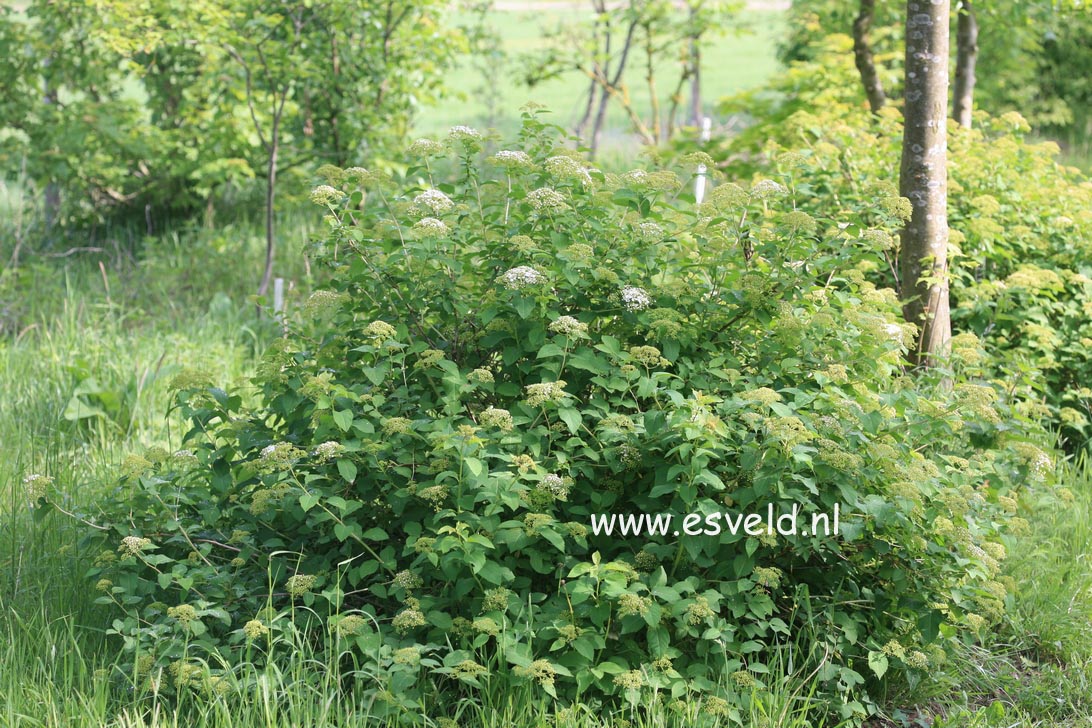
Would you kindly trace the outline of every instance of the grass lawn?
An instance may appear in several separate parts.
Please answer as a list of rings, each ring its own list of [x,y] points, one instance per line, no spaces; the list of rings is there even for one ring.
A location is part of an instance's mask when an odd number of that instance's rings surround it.
[[[451,77],[452,97],[436,108],[425,109],[419,120],[416,131],[423,134],[440,134],[456,123],[484,128],[495,127],[504,134],[512,133],[518,126],[520,107],[530,101],[545,104],[555,115],[554,121],[569,128],[580,116],[587,98],[588,82],[577,70],[530,89],[518,81],[523,59],[546,47],[545,33],[565,23],[571,24],[584,18],[569,10],[551,9],[532,12],[498,11],[491,14],[489,23],[503,41],[504,62],[483,67],[467,56]],[[705,109],[709,112],[721,97],[760,85],[777,70],[776,44],[783,31],[783,14],[777,11],[746,11],[738,17],[737,25],[715,39],[704,51],[703,98]],[[649,93],[639,66],[640,58],[632,57],[633,69],[630,92],[637,110],[647,116]],[[628,137],[630,125],[625,113],[617,103],[613,103],[608,116],[607,137]],[[678,73],[677,63],[665,63],[657,71],[661,98],[677,83]]]

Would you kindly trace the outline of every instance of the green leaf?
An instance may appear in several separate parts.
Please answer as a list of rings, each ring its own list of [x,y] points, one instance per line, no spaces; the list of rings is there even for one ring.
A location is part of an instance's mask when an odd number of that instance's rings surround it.
[[[560,408],[558,412],[559,417],[565,422],[572,434],[578,434],[582,420],[580,412],[573,408]]]
[[[335,423],[343,432],[347,432],[352,427],[354,416],[352,412],[348,410],[340,410],[333,413],[333,419]]]
[[[358,524],[354,524],[348,525],[344,523],[336,523],[334,526],[334,532],[335,536],[339,541],[343,542],[351,538],[359,532],[360,528]]]
[[[97,406],[91,405],[78,396],[72,396],[62,414],[63,418],[68,421],[76,421],[96,417],[101,417],[106,418],[107,414],[103,409]]]
[[[651,656],[657,659],[666,655],[670,645],[670,640],[668,632],[665,627],[658,625],[659,626],[649,628],[647,634],[648,644]]]
[[[321,496],[317,494],[305,493],[299,497],[299,503],[304,512],[311,510],[320,501]]]
[[[505,583],[506,571],[511,575],[510,571],[503,569],[500,565],[493,561],[488,561],[483,565],[478,574],[483,580],[490,584],[499,585]]]
[[[591,372],[597,374],[605,374],[610,371],[609,366],[601,359],[586,349],[585,350],[570,357],[568,361],[568,367]]]
[[[521,318],[526,319],[529,317],[534,310],[535,304],[535,300],[524,296],[519,296],[515,302],[515,307],[517,312]]]
[[[33,518],[36,524],[42,521],[55,509],[54,504],[43,498],[39,498],[37,505],[33,511]]]
[[[926,642],[930,642],[936,639],[940,631],[940,627],[944,620],[943,613],[935,609],[931,609],[919,618],[917,627],[921,630],[923,638]]]
[[[884,653],[876,651],[870,651],[868,655],[868,665],[877,678],[882,678],[888,669],[888,658]]]
[[[363,373],[371,383],[377,386],[383,383],[386,378],[388,369],[385,367],[367,367],[362,369]]]
[[[357,466],[350,460],[342,458],[337,461],[337,468],[340,474],[345,481],[351,484],[355,482],[358,472]]]

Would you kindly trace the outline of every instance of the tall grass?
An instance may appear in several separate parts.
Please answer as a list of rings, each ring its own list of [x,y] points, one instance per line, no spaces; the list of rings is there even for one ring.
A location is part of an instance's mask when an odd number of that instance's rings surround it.
[[[22,482],[29,473],[53,478],[50,496],[65,512],[93,511],[96,499],[115,483],[118,464],[125,454],[153,445],[178,446],[181,425],[168,416],[168,379],[182,367],[202,369],[226,385],[242,383],[273,330],[245,299],[252,287],[240,288],[238,257],[258,259],[259,249],[239,257],[231,247],[215,253],[216,234],[181,231],[147,252],[121,261],[107,257],[25,258],[21,267],[0,271],[0,309],[4,314],[0,350],[0,628],[0,726],[104,725],[118,699],[110,700],[94,671],[110,663],[117,646],[104,638],[106,615],[94,603],[96,594],[82,576],[88,565],[80,523],[58,511],[34,507]],[[257,232],[239,236],[234,245],[248,249]],[[218,234],[234,237],[231,229]]]
[[[1092,462],[1086,459],[1061,466],[1056,490],[1024,500],[1032,530],[1030,534],[1010,541],[1004,574],[1012,579],[1006,626],[996,634],[984,635],[980,644],[966,646],[947,668],[952,693],[947,697],[948,716],[936,725],[946,728],[1032,728],[1072,728],[1092,726]]]

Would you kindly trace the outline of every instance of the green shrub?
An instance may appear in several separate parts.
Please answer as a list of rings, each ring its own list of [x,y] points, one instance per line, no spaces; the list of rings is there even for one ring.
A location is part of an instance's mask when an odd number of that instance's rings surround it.
[[[764,693],[774,647],[807,633],[825,710],[859,719],[879,678],[903,675],[916,682],[944,660],[945,644],[986,628],[1001,616],[1006,587],[997,580],[1001,529],[1027,525],[1009,514],[1019,492],[1046,477],[1047,455],[1018,438],[1019,426],[1001,391],[968,378],[972,364],[959,365],[951,391],[905,375],[902,354],[913,331],[900,321],[897,299],[856,270],[844,234],[828,236],[831,221],[800,211],[801,198],[771,180],[718,187],[700,208],[680,197],[681,179],[669,170],[603,174],[564,147],[555,130],[528,113],[518,148],[497,153],[482,164],[478,133],[456,126],[447,140],[415,142],[406,181],[356,169],[335,172],[312,196],[326,211],[327,232],[311,252],[334,282],[309,300],[253,379],[261,404],[250,408],[196,373],[178,380],[179,404],[193,425],[180,452],[153,451],[125,462],[125,479],[99,521],[109,529],[100,563],[90,574],[118,615],[112,626],[130,656],[126,678],[161,695],[189,691],[238,665],[286,660],[301,630],[369,677],[358,684],[380,710],[412,719],[423,704],[445,705],[499,686],[547,702],[633,707],[705,694],[705,718],[738,722]],[[842,513],[839,535],[733,534],[618,538],[592,533],[593,514],[765,514],[769,503],[782,512]],[[434,158],[454,154],[460,173],[452,180],[433,179]],[[904,202],[887,192],[877,201],[896,215]]]
[[[1028,122],[1014,112],[995,118],[978,111],[973,131],[949,124],[949,205],[952,314],[955,333],[977,337],[990,356],[983,363],[985,376],[1022,394],[1025,412],[1060,431],[1068,449],[1076,450],[1088,443],[1092,413],[1092,267],[1092,182],[1077,170],[1057,163],[1058,145],[1027,140]],[[817,61],[795,64],[765,91],[725,101],[726,110],[750,109],[755,123],[738,137],[722,141],[710,151],[731,175],[746,178],[775,177],[796,191],[799,208],[814,215],[832,215],[826,234],[840,233],[848,246],[847,256],[879,286],[897,288],[898,238],[874,232],[893,223],[876,196],[897,188],[902,116],[893,106],[875,118],[846,90],[855,73],[846,37],[833,35]]]

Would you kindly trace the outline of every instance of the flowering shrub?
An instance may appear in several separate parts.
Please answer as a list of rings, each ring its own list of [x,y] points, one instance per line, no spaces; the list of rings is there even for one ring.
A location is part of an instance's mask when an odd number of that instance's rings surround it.
[[[212,677],[241,661],[277,661],[290,649],[277,637],[290,628],[309,630],[369,676],[357,689],[374,693],[376,711],[412,715],[424,701],[449,706],[492,685],[529,691],[545,702],[636,706],[703,695],[704,719],[741,720],[745,706],[765,689],[770,649],[798,632],[809,634],[826,707],[849,717],[864,715],[870,689],[888,673],[918,678],[944,660],[946,642],[988,627],[1001,616],[1007,587],[998,579],[1001,529],[1026,527],[1012,512],[1020,492],[1044,477],[1041,451],[1023,442],[1020,452],[983,449],[1020,431],[1002,391],[958,375],[950,392],[904,375],[903,350],[913,331],[899,319],[897,300],[850,266],[842,240],[825,237],[783,184],[722,185],[698,208],[679,197],[682,180],[668,170],[605,174],[564,149],[554,130],[529,113],[518,146],[479,163],[480,135],[459,127],[446,142],[422,141],[404,182],[363,174],[316,198],[326,210],[326,234],[312,252],[333,279],[267,356],[253,383],[260,393],[253,405],[191,376],[179,382],[179,405],[194,424],[186,440],[193,458],[146,457],[121,489],[110,544],[90,578],[110,581],[101,600],[120,611],[113,630],[123,637],[139,679],[171,664],[204,665]],[[592,513],[762,513],[771,502],[779,511],[842,512],[839,535],[596,536],[589,528]],[[459,174],[440,180],[429,160],[447,149]],[[158,685],[163,692],[188,690],[193,671],[177,668],[188,679]],[[880,203],[898,211],[901,201],[888,195]]]

